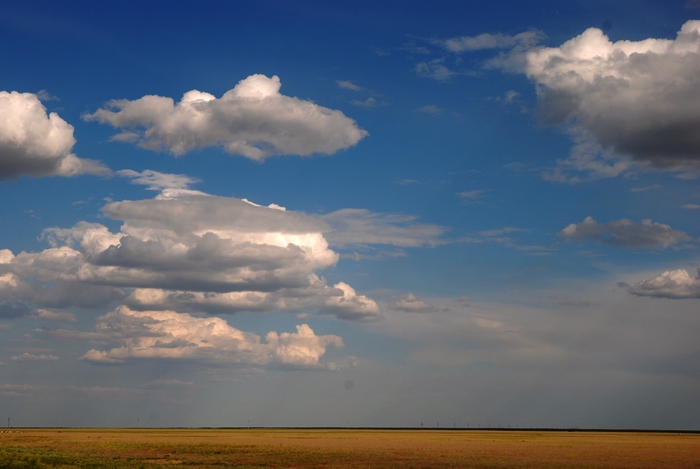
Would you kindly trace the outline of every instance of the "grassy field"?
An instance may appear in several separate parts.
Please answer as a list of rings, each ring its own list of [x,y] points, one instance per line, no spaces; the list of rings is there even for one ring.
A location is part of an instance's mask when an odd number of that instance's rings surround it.
[[[512,431],[396,430],[210,429],[17,429],[0,433],[0,468],[150,468],[177,465],[182,467],[213,468],[231,467],[248,468],[504,468],[700,468],[700,434]]]

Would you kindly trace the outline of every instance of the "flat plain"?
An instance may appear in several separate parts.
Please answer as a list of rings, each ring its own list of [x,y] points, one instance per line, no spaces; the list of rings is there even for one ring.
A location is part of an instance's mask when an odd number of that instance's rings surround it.
[[[0,434],[0,468],[150,468],[176,465],[181,467],[214,468],[230,467],[243,468],[269,467],[274,468],[700,468],[700,434],[688,433],[545,431],[418,430],[312,429],[53,429],[7,429]]]

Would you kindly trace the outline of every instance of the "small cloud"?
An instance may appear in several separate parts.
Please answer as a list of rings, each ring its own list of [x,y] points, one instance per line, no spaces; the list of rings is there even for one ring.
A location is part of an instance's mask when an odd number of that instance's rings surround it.
[[[132,183],[136,185],[146,185],[148,190],[161,191],[165,189],[189,189],[191,185],[201,181],[196,178],[181,174],[174,174],[162,173],[151,170],[145,170],[140,173],[132,170],[122,170],[115,172],[120,176],[130,178]]]
[[[382,104],[378,102],[375,98],[371,97],[368,98],[364,100],[355,100],[351,103],[356,106],[368,108],[372,108],[380,106]]]
[[[36,97],[41,101],[60,101],[60,99],[54,95],[50,94],[47,90],[42,89],[36,93]]]
[[[627,219],[623,219],[606,223],[599,223],[591,217],[587,217],[581,224],[571,224],[559,233],[560,236],[568,239],[580,241],[592,241],[605,245],[609,245],[632,249],[663,249],[681,242],[693,240],[686,233],[673,229],[668,225],[663,224],[646,219],[639,223]]]
[[[687,270],[683,269],[672,271],[667,271],[653,278],[644,279],[633,286],[625,285],[630,293],[639,296],[643,296],[672,299],[681,299],[700,298],[700,274],[693,277]]]
[[[488,49],[509,49],[517,46],[526,47],[532,47],[542,40],[544,35],[541,31],[535,30],[531,30],[511,36],[499,33],[495,34],[484,33],[477,36],[466,36],[456,37],[440,41],[435,41],[449,51],[457,53]]]
[[[360,92],[364,91],[364,88],[359,86],[355,84],[350,81],[342,80],[337,80],[336,83],[337,84],[339,88],[345,89],[353,91]]]
[[[481,231],[480,234],[485,237],[489,238],[501,236],[508,233],[521,232],[529,232],[530,230],[520,228],[512,227],[505,227],[501,229],[489,230]]]
[[[422,107],[417,110],[420,112],[431,114],[438,114],[443,112],[444,110],[441,108],[433,104],[431,104]]]
[[[696,210],[700,209],[700,204],[684,204],[682,207],[682,208],[692,210]]]
[[[503,104],[509,104],[515,101],[520,95],[520,93],[514,90],[508,90],[503,96],[491,97],[485,99],[488,100],[499,102]]]
[[[440,81],[448,81],[458,73],[451,70],[443,64],[443,59],[436,59],[429,62],[421,62],[414,67],[414,71],[421,76],[431,78]]]
[[[419,223],[417,217],[408,215],[387,213],[375,213],[365,209],[343,209],[327,214],[322,217],[333,229],[324,235],[331,246],[342,248],[371,245],[389,245],[400,247],[438,246],[447,242],[442,236],[447,230],[439,225]]]
[[[45,309],[38,309],[28,316],[30,317],[54,321],[76,322],[76,316],[72,313],[65,311],[56,311]]]
[[[479,203],[488,191],[486,190],[473,190],[469,191],[463,191],[456,194],[465,204],[472,204]]]
[[[55,361],[59,360],[59,357],[52,355],[34,355],[26,352],[21,355],[16,356],[12,356],[10,359],[13,361]]]
[[[653,185],[641,187],[633,188],[629,189],[631,190],[629,191],[634,193],[647,191],[649,190],[660,189],[662,186],[658,184],[653,184]]]
[[[417,180],[413,179],[402,179],[404,180],[396,181],[395,184],[404,185],[410,185],[421,184],[421,182]]]
[[[408,294],[397,298],[393,306],[394,309],[400,310],[406,312],[426,312],[434,309],[433,306],[419,299],[418,299],[414,294],[410,293]]]
[[[503,166],[503,168],[516,172],[524,172],[524,171],[528,170],[528,166],[525,164],[521,162],[513,162],[507,164]]]
[[[161,389],[184,388],[192,388],[196,385],[192,382],[185,382],[175,379],[168,379],[166,380],[154,380],[150,382],[143,385],[143,388],[148,389]]]

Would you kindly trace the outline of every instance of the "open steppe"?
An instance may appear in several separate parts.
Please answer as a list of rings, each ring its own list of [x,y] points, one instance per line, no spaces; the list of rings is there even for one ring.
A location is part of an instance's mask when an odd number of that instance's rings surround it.
[[[281,468],[602,468],[700,468],[700,434],[683,433],[550,431],[415,430],[316,429],[14,429],[0,432],[0,468],[149,468],[176,465],[183,467],[214,468],[229,467],[252,468],[266,467]]]

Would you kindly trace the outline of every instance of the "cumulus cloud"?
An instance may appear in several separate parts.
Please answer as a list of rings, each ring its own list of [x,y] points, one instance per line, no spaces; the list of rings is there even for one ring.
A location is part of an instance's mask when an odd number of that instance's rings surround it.
[[[179,156],[196,149],[220,145],[227,153],[241,155],[260,162],[273,155],[298,155],[331,154],[354,145],[369,134],[340,111],[326,108],[307,101],[280,94],[281,82],[277,76],[252,75],[240,82],[220,98],[208,93],[195,90],[187,92],[177,104],[169,97],[150,95],[132,101],[124,99],[110,101],[105,107],[84,116],[84,120],[95,121],[126,130],[114,136],[113,140],[134,142],[144,148],[157,151],[164,150]]]
[[[373,300],[358,294],[343,281],[331,287],[315,272],[334,266],[340,256],[330,248],[324,234],[332,229],[323,218],[287,210],[275,204],[265,207],[243,199],[212,196],[188,189],[167,189],[151,200],[110,202],[102,209],[105,216],[124,222],[117,233],[98,223],[80,222],[70,228],[48,228],[41,237],[52,246],[40,252],[13,254],[7,250],[0,251],[0,315],[10,317],[33,315],[50,319],[50,310],[32,313],[34,308],[103,307],[118,301],[140,310],[205,311],[215,313],[234,313],[240,311],[293,311],[316,310],[343,319],[363,321],[381,319],[381,313]],[[395,236],[406,235],[400,229]]]
[[[205,311],[210,313],[229,314],[242,311],[253,312],[290,312],[314,310],[345,320],[368,322],[381,319],[381,312],[375,301],[363,295],[357,295],[354,289],[342,282],[331,287],[327,285],[323,279],[312,273],[308,278],[309,286],[302,288],[287,288],[270,292],[251,291],[233,292],[213,292],[177,291],[158,289],[135,289],[123,302],[134,309],[173,309],[179,311]],[[300,313],[303,318],[308,317],[308,313]]]
[[[365,209],[342,209],[322,216],[321,218],[329,224],[332,229],[325,235],[332,246],[343,247],[368,244],[382,244],[403,247],[436,246],[447,242],[440,237],[448,230],[444,227],[416,222],[417,217],[408,215],[375,213]]]
[[[687,21],[673,40],[652,38],[639,41],[611,41],[600,29],[592,28],[559,46],[534,48],[521,54],[521,71],[536,84],[540,114],[546,124],[569,125],[577,144],[568,160],[561,161],[550,179],[566,179],[571,170],[587,172],[589,179],[617,176],[629,170],[633,161],[636,168],[661,170],[696,171],[700,169],[700,95],[697,91],[700,87],[700,21]],[[615,157],[627,157],[628,161],[620,161]]]
[[[632,286],[628,287],[628,291],[633,294],[639,296],[643,296],[674,299],[700,298],[700,276],[693,277],[686,269],[680,269],[672,271],[666,271],[656,277],[645,279]]]
[[[580,241],[593,241],[600,244],[609,245],[632,249],[662,249],[686,241],[693,239],[684,232],[673,229],[668,225],[645,219],[639,224],[628,219],[623,219],[606,223],[599,223],[591,217],[587,217],[581,224],[571,224],[558,234],[564,238]]]
[[[397,298],[393,306],[395,310],[396,309],[407,312],[424,312],[429,311],[434,309],[433,306],[419,299],[413,294],[409,292],[409,294]]]
[[[200,318],[184,313],[169,311],[133,311],[124,305],[97,319],[96,329],[118,345],[107,350],[90,350],[83,355],[82,360],[98,363],[121,363],[135,359],[168,359],[235,364],[246,367],[276,366],[306,368],[319,368],[325,366],[319,361],[329,347],[344,347],[340,336],[330,335],[317,336],[307,324],[296,326],[296,332],[269,332],[263,341],[258,335],[241,331],[231,326],[225,321],[217,317]]]
[[[342,292],[342,296],[332,296],[328,297],[320,308],[321,312],[334,315],[340,319],[355,321],[373,321],[378,319],[381,314],[377,303],[373,300],[363,295],[358,295],[352,287],[343,282],[334,285],[334,288]]]
[[[54,112],[48,113],[36,94],[0,91],[0,180],[14,178],[24,175],[36,177],[47,176],[75,176],[81,174],[106,174],[110,171],[98,161],[78,158],[71,151],[76,142],[73,134],[73,127]]]

